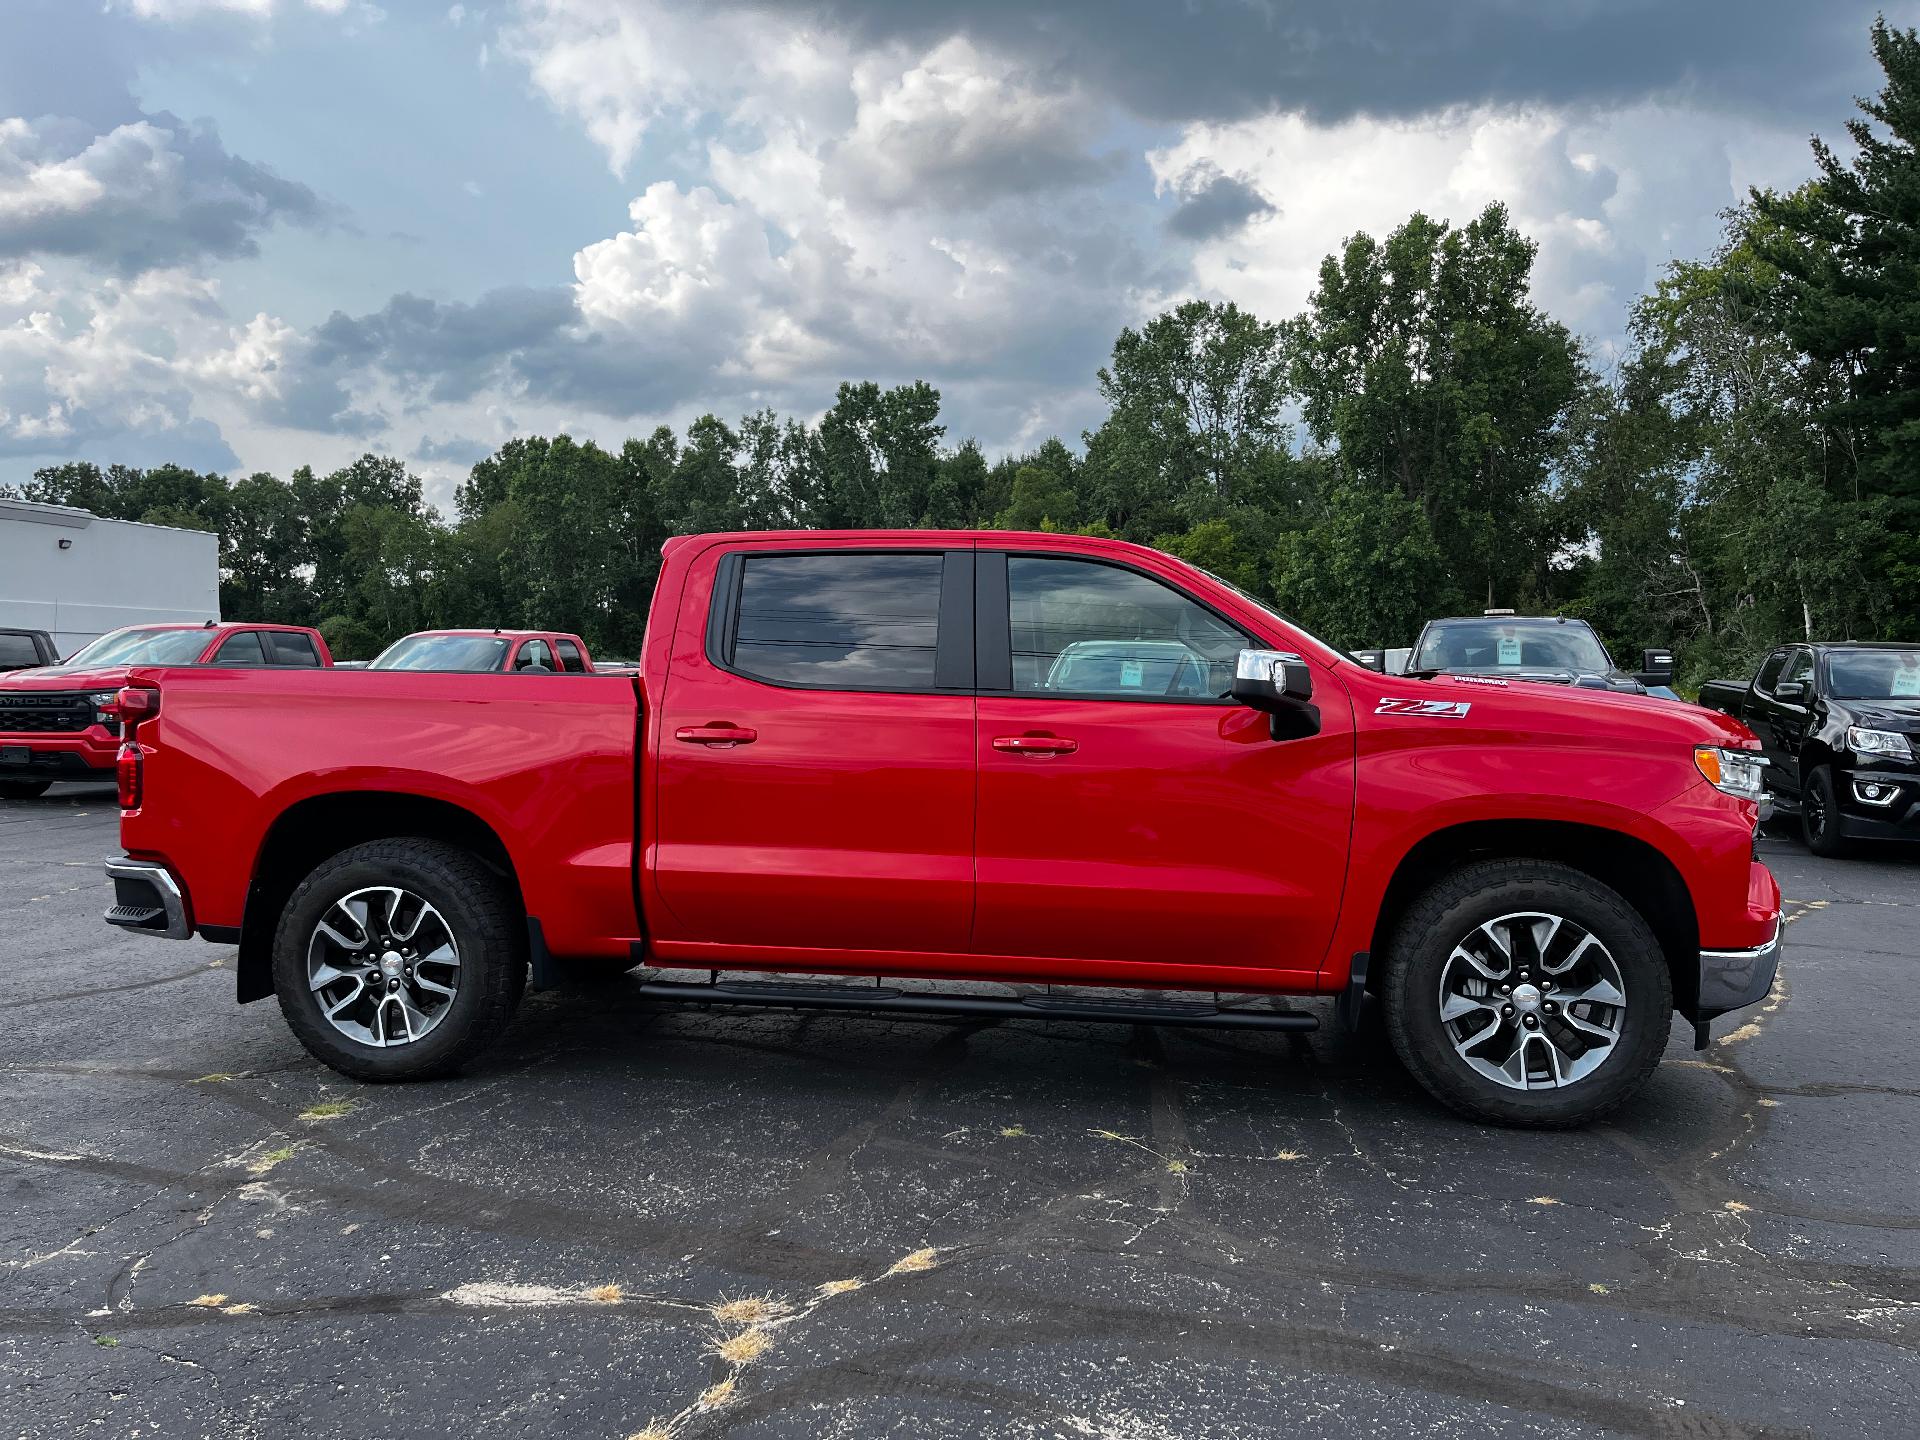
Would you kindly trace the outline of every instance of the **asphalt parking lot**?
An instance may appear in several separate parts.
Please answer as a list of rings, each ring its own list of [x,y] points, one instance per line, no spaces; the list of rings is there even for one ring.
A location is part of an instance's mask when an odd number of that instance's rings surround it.
[[[460,1080],[405,1087],[356,1087],[307,1059],[270,1005],[234,1006],[231,950],[121,936],[99,923],[117,818],[110,789],[62,785],[42,801],[0,804],[0,1436],[1109,1437],[1353,1436],[1912,1436],[1920,1426],[1919,855],[1821,862],[1784,838],[1762,842],[1791,902],[1790,944],[1775,995],[1696,1056],[1679,1026],[1658,1077],[1628,1109],[1587,1132],[1541,1135],[1476,1128],[1441,1111],[1398,1070],[1378,1029],[1300,1038],[1119,1027],[660,1010],[615,982],[530,996],[502,1048]]]

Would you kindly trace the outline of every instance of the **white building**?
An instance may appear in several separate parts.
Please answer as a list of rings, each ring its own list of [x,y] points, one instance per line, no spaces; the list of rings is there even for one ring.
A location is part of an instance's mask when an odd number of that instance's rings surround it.
[[[219,620],[219,537],[213,533],[99,518],[80,509],[0,498],[0,627],[49,631],[63,659],[104,632],[133,623]]]

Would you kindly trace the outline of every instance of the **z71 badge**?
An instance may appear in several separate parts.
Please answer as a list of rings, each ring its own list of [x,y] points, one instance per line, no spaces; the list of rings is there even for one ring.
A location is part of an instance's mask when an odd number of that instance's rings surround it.
[[[1379,715],[1404,715],[1440,718],[1465,718],[1469,712],[1472,702],[1391,698],[1384,698],[1379,701],[1375,713]]]

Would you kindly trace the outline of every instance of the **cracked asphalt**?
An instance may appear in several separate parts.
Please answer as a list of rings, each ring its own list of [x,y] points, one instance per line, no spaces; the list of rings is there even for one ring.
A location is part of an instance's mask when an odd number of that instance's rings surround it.
[[[1022,1021],[996,1024],[660,1009],[619,980],[530,996],[501,1048],[461,1079],[403,1087],[357,1087],[308,1060],[270,1005],[234,1006],[231,950],[123,936],[100,924],[117,819],[110,788],[68,786],[0,811],[0,1436],[1000,1437],[1481,1436],[1913,1436],[1920,1426],[1920,1072],[1915,1057],[1920,855],[1822,862],[1783,838],[1762,841],[1795,917],[1775,995],[1696,1056],[1679,1025],[1653,1084],[1606,1125],[1543,1136],[1474,1127],[1437,1108],[1398,1070],[1379,1031],[1294,1037]]]

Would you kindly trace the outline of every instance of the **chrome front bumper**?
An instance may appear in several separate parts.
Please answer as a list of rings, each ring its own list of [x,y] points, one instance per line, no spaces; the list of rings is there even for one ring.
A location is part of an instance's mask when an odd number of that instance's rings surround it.
[[[184,895],[172,874],[163,865],[124,858],[107,860],[105,870],[115,889],[115,902],[103,916],[107,924],[164,938],[184,940],[191,937],[193,931]]]
[[[1738,950],[1703,950],[1699,952],[1699,982],[1696,1020],[1705,1021],[1764,999],[1772,987],[1782,946],[1783,925],[1777,921],[1773,937],[1761,947]]]

